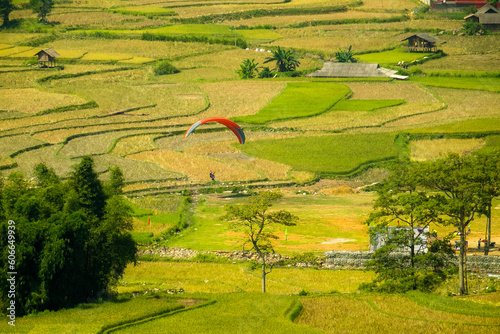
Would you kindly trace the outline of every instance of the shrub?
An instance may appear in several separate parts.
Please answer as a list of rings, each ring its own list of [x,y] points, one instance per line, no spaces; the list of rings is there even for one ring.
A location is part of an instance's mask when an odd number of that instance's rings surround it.
[[[470,21],[466,21],[463,26],[466,34],[470,36],[473,35],[480,34],[483,35],[485,30],[484,27],[481,23],[477,22]]]
[[[180,72],[177,68],[173,66],[170,62],[166,60],[162,60],[157,62],[155,67],[154,70],[155,75],[161,75],[172,74]]]

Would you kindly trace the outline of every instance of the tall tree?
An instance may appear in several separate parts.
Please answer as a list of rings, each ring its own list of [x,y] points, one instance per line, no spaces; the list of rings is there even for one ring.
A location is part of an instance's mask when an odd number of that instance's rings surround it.
[[[457,154],[450,154],[446,158],[424,163],[421,173],[423,177],[423,185],[429,188],[434,189],[440,192],[433,195],[440,204],[436,208],[440,214],[444,215],[443,223],[455,226],[460,237],[459,272],[459,284],[460,294],[462,295],[468,292],[466,281],[466,232],[467,228],[478,212],[484,202],[481,196],[484,190],[484,185],[479,180],[477,166],[474,159],[470,156],[464,157]]]
[[[38,14],[38,16],[43,23],[46,23],[46,17],[51,11],[54,4],[54,0],[30,0],[30,6],[32,9],[34,13]]]
[[[297,54],[293,53],[291,49],[286,50],[281,48],[278,46],[275,50],[271,50],[272,56],[266,58],[266,62],[265,60],[264,63],[272,62],[276,62],[276,67],[278,68],[278,72],[282,72],[293,71],[300,65]]]
[[[262,292],[266,292],[266,275],[272,271],[272,266],[266,262],[266,255],[275,251],[270,240],[279,238],[270,231],[270,226],[277,224],[288,226],[295,226],[295,222],[298,218],[287,211],[283,210],[270,212],[269,210],[276,201],[284,196],[279,192],[265,191],[252,195],[246,204],[234,205],[226,205],[226,215],[222,218],[231,222],[230,228],[236,231],[242,232],[245,236],[243,245],[250,243],[252,248],[259,256],[261,260],[262,274]],[[266,270],[266,266],[269,266],[269,271]]]
[[[375,211],[371,213],[366,223],[384,227],[397,224],[409,228],[406,237],[404,248],[409,249],[409,255],[410,267],[414,268],[414,259],[416,252],[416,247],[420,246],[424,231],[433,222],[439,222],[440,220],[436,207],[436,198],[428,196],[427,192],[420,187],[420,175],[418,169],[418,165],[403,161],[395,164],[389,177],[384,182],[383,186],[378,189],[378,197],[374,205]],[[420,228],[420,232],[414,233],[414,229]]]
[[[119,195],[123,193],[122,187],[123,188],[125,184],[125,179],[122,170],[117,166],[114,167],[110,167],[109,169],[110,175],[109,185],[108,183],[109,192],[113,195]]]
[[[5,217],[15,222],[16,270],[16,314],[20,316],[34,311],[55,310],[101,297],[122,274],[127,264],[135,261],[136,245],[129,232],[132,227],[130,209],[120,195],[106,195],[103,191],[103,187],[92,167],[92,160],[86,156],[75,168],[68,181],[64,183],[46,166],[38,165],[35,170],[36,186],[29,183],[18,173],[12,173],[1,190],[3,200],[8,198],[4,206],[7,213]],[[7,300],[8,278],[7,245],[8,222],[4,220],[0,224],[0,298],[4,304]],[[93,196],[93,191],[98,192],[98,196]]]
[[[0,16],[2,17],[3,21],[2,25],[7,27],[10,21],[9,18],[10,13],[15,9],[15,7],[12,3],[12,0],[0,0]]]
[[[102,185],[94,168],[94,162],[92,158],[88,156],[84,156],[79,164],[73,167],[74,169],[70,177],[70,184],[71,188],[77,195],[79,206],[84,209],[87,213],[99,218],[103,217],[106,196]]]
[[[483,202],[479,213],[485,215],[487,219],[485,237],[484,255],[488,255],[489,251],[489,246],[491,242],[492,204],[493,199],[500,196],[500,151],[496,151],[476,155],[474,156],[478,180],[483,186],[483,191],[481,195]]]

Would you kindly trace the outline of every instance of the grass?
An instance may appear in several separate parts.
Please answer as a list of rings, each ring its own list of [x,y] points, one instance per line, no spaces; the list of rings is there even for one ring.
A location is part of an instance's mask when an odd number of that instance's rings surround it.
[[[346,86],[338,84],[313,82],[309,83],[289,83],[281,94],[277,97],[267,106],[260,110],[257,114],[243,117],[236,117],[232,119],[237,122],[260,124],[287,119],[299,118],[312,116],[320,114],[326,111],[341,99],[347,95],[350,91]]]
[[[277,140],[263,140],[248,142],[242,149],[245,153],[286,164],[297,170],[336,174],[349,174],[359,169],[361,165],[393,158],[397,156],[397,150],[394,144],[394,136],[390,134],[360,134],[356,135],[303,136],[293,138]]]
[[[128,7],[121,7],[109,9],[114,13],[127,14],[133,15],[156,16],[169,16],[176,15],[175,11],[171,9],[162,7],[150,6],[132,6]]]
[[[411,81],[415,82],[419,82],[429,86],[462,89],[470,89],[487,91],[492,92],[500,92],[500,78],[469,77],[412,77]]]
[[[55,332],[63,334],[76,333],[96,333],[104,327],[112,324],[148,316],[153,316],[159,313],[167,313],[177,308],[181,308],[183,304],[178,304],[176,300],[165,296],[157,298],[147,296],[147,297],[132,298],[122,297],[118,301],[90,304],[82,304],[76,308],[58,311],[59,312],[45,312],[37,315],[26,317],[16,318],[16,333],[38,333]]]
[[[237,292],[258,293],[261,289],[260,273],[258,269],[252,270],[248,264],[177,262],[154,262],[142,261],[136,266],[128,266],[117,291],[128,292],[141,292],[158,288],[163,289],[181,289],[188,293],[232,293]],[[285,295],[296,294],[303,290],[313,292],[329,292],[335,289],[342,292],[354,292],[360,283],[370,281],[373,277],[373,273],[361,271],[345,271],[287,268],[274,268],[268,279],[267,291],[272,295]]]
[[[402,100],[366,100],[348,99],[346,100],[341,100],[332,107],[331,110],[335,110],[368,111],[373,111],[377,109],[386,108],[403,104],[406,101]]]
[[[191,311],[178,313],[174,316],[164,317],[152,322],[146,322],[120,330],[117,333],[157,332],[165,328],[169,328],[169,333],[185,333],[189,332],[206,333],[226,333],[230,332],[241,333],[253,333],[257,332],[282,333],[298,332],[305,333],[319,333],[314,330],[301,325],[295,324],[286,318],[285,311],[290,308],[296,298],[289,296],[279,296],[255,293],[251,294],[230,294],[217,296],[217,302],[209,306],[195,309]]]
[[[282,37],[281,35],[271,30],[263,29],[256,29],[246,30],[240,29],[242,30],[237,30],[237,34],[242,36],[246,39],[270,40],[274,40],[278,39]]]
[[[338,295],[318,297],[304,297],[300,299],[304,306],[303,311],[297,319],[297,323],[310,326],[328,333],[356,333],[374,328],[384,332],[427,333],[440,333],[444,331],[449,333],[474,332],[479,330],[494,331],[499,327],[498,315],[490,319],[482,317],[463,315],[457,309],[469,308],[472,312],[482,310],[484,306],[478,303],[469,303],[447,297],[443,298],[442,302],[455,305],[454,309],[446,308],[442,311],[434,309],[439,298],[419,294],[420,300],[426,300],[426,304],[422,305],[414,301],[415,296],[397,295],[390,296],[384,295],[355,295],[347,297]],[[489,311],[497,315],[498,311],[490,306]],[[356,319],[364,318],[362,324]],[[431,306],[431,310],[424,306]]]
[[[410,131],[412,133],[455,133],[478,132],[483,132],[500,131],[500,120],[496,118],[479,118],[477,119],[472,119],[451,123],[445,125],[433,126],[434,127],[421,128]]]
[[[401,49],[396,49],[394,50],[375,53],[371,53],[356,55],[354,56],[362,62],[368,63],[391,64],[397,64],[402,61],[409,63],[423,58],[431,55],[431,53],[410,53],[405,50]]]
[[[277,227],[271,229],[278,238],[273,244],[276,251],[283,254],[291,255],[308,251],[318,254],[331,250],[367,250],[368,240],[367,228],[363,223],[372,207],[373,194],[348,194],[340,196],[315,196],[293,195],[286,191],[287,196],[273,207],[272,210],[288,210],[300,218],[296,226],[287,227],[288,236],[285,241],[285,227]],[[228,194],[221,195],[206,195],[200,200],[192,219],[193,223],[192,227],[182,232],[180,236],[167,241],[166,246],[193,249],[202,251],[215,249],[231,251],[237,249],[241,249],[243,235],[230,231],[227,222],[218,219],[225,214],[224,205],[239,203],[243,200],[236,196]],[[331,243],[331,239],[348,239],[351,241]]]

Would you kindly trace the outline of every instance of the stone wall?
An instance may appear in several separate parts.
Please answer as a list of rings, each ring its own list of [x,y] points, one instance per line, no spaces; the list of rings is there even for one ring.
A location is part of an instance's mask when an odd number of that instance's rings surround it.
[[[333,269],[364,269],[368,260],[370,260],[373,252],[363,251],[332,251],[326,252],[324,258],[318,257],[314,263],[304,263],[300,262],[294,263],[290,263],[291,257],[280,254],[269,254],[269,262],[274,263],[281,261],[287,261],[287,266],[294,267],[315,267]],[[173,248],[159,247],[152,249],[146,249],[139,251],[138,256],[146,255],[176,259],[192,259],[197,256],[203,254],[220,258],[225,258],[231,261],[247,262],[248,261],[261,262],[257,253],[248,251],[198,251],[181,248]],[[468,270],[473,271],[481,271],[491,273],[500,273],[500,256],[467,255],[467,262]]]
[[[174,248],[158,247],[160,248],[140,250],[138,253],[139,256],[146,255],[170,258],[175,259],[191,259],[201,254],[211,255],[220,258],[226,258],[232,261],[260,261],[259,257],[257,253],[248,251],[199,251],[181,248]],[[290,260],[289,256],[279,254],[275,253],[276,254],[268,254],[269,263],[274,263],[279,261]]]
[[[349,251],[331,251],[325,253],[326,267],[335,268],[365,268],[366,262],[370,259],[373,252]],[[500,273],[500,256],[468,255],[467,258],[467,267],[469,271],[481,271],[491,273]],[[456,255],[454,261],[458,263]]]

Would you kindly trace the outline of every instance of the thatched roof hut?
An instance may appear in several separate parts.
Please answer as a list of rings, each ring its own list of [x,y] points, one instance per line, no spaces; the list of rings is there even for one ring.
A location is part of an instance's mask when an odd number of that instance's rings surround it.
[[[476,13],[468,15],[469,16],[464,17],[464,20],[469,21],[478,22],[483,25],[486,30],[493,31],[500,31],[500,10],[488,4],[479,9]]]
[[[51,48],[46,48],[42,50],[35,54],[35,56],[38,56],[38,61],[40,65],[47,66],[55,66],[55,58],[61,56],[58,52]]]
[[[408,40],[408,50],[411,52],[436,52],[437,48],[436,43],[439,39],[427,33],[418,33],[405,38],[402,41]]]
[[[405,79],[408,77],[404,76],[396,75],[396,71],[384,68],[375,63],[347,63],[329,62],[325,62],[323,68],[308,75],[306,77],[331,78],[336,78],[340,77],[351,78],[374,77],[390,77],[398,79]]]

